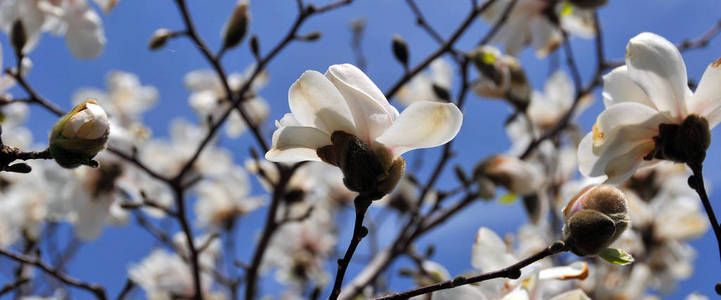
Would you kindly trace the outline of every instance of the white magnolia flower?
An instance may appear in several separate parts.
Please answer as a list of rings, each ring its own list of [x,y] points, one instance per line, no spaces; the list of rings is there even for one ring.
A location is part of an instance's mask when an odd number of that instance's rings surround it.
[[[555,71],[545,83],[543,92],[538,91],[534,91],[531,96],[531,100],[527,109],[527,113],[528,117],[537,128],[541,130],[547,130],[558,123],[561,118],[565,115],[572,106],[575,96],[574,88],[570,79],[566,73],[562,71]],[[576,116],[580,115],[593,101],[591,94],[582,96],[578,105],[574,112]]]
[[[75,92],[72,97],[74,104],[78,104],[87,99],[93,99],[106,110],[111,119],[125,127],[129,127],[132,123],[142,121],[142,114],[154,106],[159,97],[158,91],[154,86],[142,85],[137,75],[131,73],[120,71],[112,71],[106,76],[105,81],[106,91],[94,88],[82,88]]]
[[[107,115],[103,108],[98,105],[94,100],[86,100],[86,101],[74,107],[72,111],[63,116],[54,126],[50,135],[48,148],[53,157],[58,164],[66,168],[73,168],[83,165],[91,165],[90,160],[99,152],[105,148],[108,139],[110,127]]]
[[[87,0],[36,0],[32,1],[22,0],[5,0],[0,5],[0,29],[9,34],[13,23],[17,20],[21,20],[29,40],[22,51],[27,52],[33,49],[37,43],[42,32],[49,31],[57,35],[64,35],[68,47],[75,57],[82,58],[94,58],[100,55],[104,47],[106,40],[101,20],[97,13],[88,5]]]
[[[434,85],[447,91],[451,91],[452,76],[453,78],[452,68],[448,61],[444,59],[435,59],[430,65],[428,71],[419,74],[415,76],[399,90],[396,96],[399,102],[405,106],[421,101],[433,101],[444,102],[445,100],[440,98],[434,89]]]
[[[232,224],[236,217],[245,215],[253,211],[263,205],[264,201],[263,197],[250,197],[250,183],[246,173],[239,167],[234,167],[228,174],[210,179],[201,181],[195,188],[198,198],[195,204],[195,211],[197,220],[200,226],[208,227],[223,228]]]
[[[388,150],[394,160],[403,153],[415,149],[439,146],[449,141],[459,132],[462,121],[462,112],[453,104],[447,104],[425,101],[412,104],[401,115],[394,107],[390,105],[381,91],[361,70],[351,64],[331,65],[325,75],[315,71],[306,71],[289,89],[289,103],[292,114],[287,114],[276,124],[278,128],[273,135],[273,147],[266,155],[266,159],[278,162],[289,162],[309,160],[320,161],[320,157],[316,154],[316,150],[325,146],[331,145],[331,135],[337,131],[342,131],[357,137],[372,149],[382,148]]]
[[[607,182],[617,184],[626,180],[640,167],[648,166],[656,162],[655,158],[657,149],[654,137],[659,136],[661,124],[679,126],[691,115],[707,120],[709,130],[721,122],[721,87],[718,83],[721,78],[721,59],[708,66],[695,92],[691,92],[687,84],[686,68],[681,54],[674,45],[662,37],[651,33],[641,33],[629,41],[626,50],[626,65],[617,68],[604,77],[604,87],[603,94],[606,110],[599,115],[591,133],[587,134],[579,146],[578,155],[580,172],[588,176],[607,176]]]
[[[512,9],[507,19],[491,42],[496,43],[503,43],[508,54],[515,56],[527,45],[531,44],[537,57],[542,58],[546,56],[561,44],[564,39],[559,25],[553,23],[547,14],[554,14],[558,18],[563,29],[583,37],[590,37],[594,36],[593,23],[593,10],[575,7],[567,2],[551,2],[543,0],[519,0]],[[496,24],[511,1],[507,0],[498,0],[481,15],[490,24]]]
[[[163,250],[155,250],[141,262],[134,265],[129,268],[128,273],[130,280],[142,287],[145,292],[148,299],[159,300],[169,300],[179,296],[184,296],[189,297],[195,294],[193,276],[189,266],[176,254],[167,252]],[[202,287],[205,290],[209,289],[211,284],[210,279],[204,272],[201,277]]]
[[[189,98],[189,104],[204,122],[209,116],[216,120],[231,106],[221,82],[216,72],[209,70],[196,70],[187,74],[184,79],[186,85],[192,92]],[[262,98],[256,95],[251,98],[243,100],[242,104],[248,114],[251,121],[255,124],[261,124],[266,121],[270,111],[268,103]],[[225,126],[226,133],[229,137],[234,138],[239,136],[247,129],[247,125],[238,111],[236,110],[229,116]],[[232,91],[238,91],[246,82],[256,67],[253,65],[242,73],[232,73],[228,75],[228,83]],[[251,91],[255,94],[266,85],[269,80],[268,72],[261,72],[255,79],[251,86]]]

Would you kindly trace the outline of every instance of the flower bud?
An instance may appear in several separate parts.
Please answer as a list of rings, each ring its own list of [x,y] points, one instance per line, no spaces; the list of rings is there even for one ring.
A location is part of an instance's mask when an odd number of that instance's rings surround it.
[[[73,168],[83,165],[94,165],[92,159],[97,153],[105,148],[109,133],[109,123],[108,118],[104,110],[93,100],[88,100],[78,105],[70,112],[61,118],[54,126],[50,136],[49,145],[49,151],[58,164],[66,168]]]
[[[479,96],[500,99],[504,99],[521,111],[525,111],[530,101],[531,88],[524,71],[519,62],[515,57],[504,55],[496,48],[491,46],[480,46],[469,53],[469,57],[478,71],[482,75],[474,84],[474,90]]]
[[[618,238],[629,225],[630,221],[628,213],[627,200],[625,194],[619,189],[609,185],[592,185],[584,189],[575,196],[564,209],[565,223],[563,230],[566,239],[566,243],[575,254],[582,256],[597,255]]]
[[[225,26],[223,36],[223,49],[229,49],[235,47],[242,41],[247,32],[250,15],[248,9],[248,1],[244,0],[239,0],[230,19],[228,21]]]
[[[154,34],[151,38],[149,42],[149,49],[152,50],[157,50],[163,47],[167,42],[173,35],[173,33],[169,30],[165,28],[160,28],[162,29],[157,29]]]
[[[402,63],[404,67],[408,68],[409,58],[409,52],[407,44],[402,37],[398,35],[394,35],[392,39],[392,49],[395,57],[398,61]]]
[[[401,156],[393,161],[391,152],[384,148],[372,149],[358,137],[342,131],[335,131],[331,136],[332,145],[326,146],[318,149],[317,154],[324,161],[339,167],[344,175],[343,181],[347,188],[376,200],[393,191],[398,182],[404,174],[405,162]]]
[[[16,52],[17,53],[21,53],[23,48],[27,42],[27,35],[26,30],[21,20],[19,18],[12,24],[10,37],[11,39],[11,43]]]

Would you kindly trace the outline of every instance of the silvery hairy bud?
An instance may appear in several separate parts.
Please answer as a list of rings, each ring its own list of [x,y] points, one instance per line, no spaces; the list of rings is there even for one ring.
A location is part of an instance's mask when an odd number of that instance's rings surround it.
[[[242,41],[247,32],[248,26],[250,19],[250,14],[248,8],[248,0],[239,0],[231,16],[231,17],[226,24],[223,33],[223,49],[229,49],[235,47]]]
[[[347,188],[375,200],[379,199],[386,194],[391,193],[405,172],[405,161],[400,157],[394,160],[391,153],[385,148],[372,149],[358,137],[342,131],[334,131],[331,136],[332,145],[326,146],[318,149],[317,154],[324,161],[339,167],[344,175],[343,181]]]
[[[165,28],[160,28],[162,29],[157,29],[151,38],[149,42],[149,49],[152,50],[157,50],[163,47],[167,42],[173,35],[173,33],[169,30]]]
[[[565,222],[563,230],[567,245],[572,252],[580,256],[590,256],[597,255],[606,250],[608,246],[618,238],[630,224],[626,194],[617,188],[609,185],[591,185],[579,192],[569,203],[564,210]]]
[[[73,168],[83,165],[88,165],[92,166],[97,164],[91,160],[96,154],[105,148],[109,134],[109,123],[108,118],[104,110],[93,100],[86,100],[64,116],[55,124],[49,138],[49,151],[57,163],[63,167],[68,168]]]

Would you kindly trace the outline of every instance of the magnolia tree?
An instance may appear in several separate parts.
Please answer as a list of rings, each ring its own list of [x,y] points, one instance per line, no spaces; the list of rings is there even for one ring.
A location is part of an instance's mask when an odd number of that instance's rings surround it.
[[[688,39],[674,42],[651,32],[603,32],[605,0],[471,0],[464,16],[443,16],[457,23],[446,35],[424,16],[431,13],[413,0],[406,0],[404,13],[414,16],[417,30],[436,43],[431,49],[421,49],[389,31],[384,55],[396,59],[394,81],[383,82],[365,66],[375,60],[364,48],[365,20],[348,20],[353,54],[343,61],[293,75],[286,99],[263,99],[271,74],[289,72],[272,63],[294,44],[316,42],[324,35],[305,22],[355,8],[354,0],[319,3],[301,0],[274,4],[297,10],[290,28],[275,42],[263,36],[250,17],[273,18],[274,11],[254,11],[247,1],[211,4],[230,8],[220,31],[220,48],[205,43],[184,0],[162,3],[183,22],[147,33],[147,50],[162,55],[169,46],[196,49],[209,68],[187,72],[182,83],[190,92],[188,104],[199,118],[180,116],[171,121],[169,138],[143,122],[144,113],[180,102],[156,102],[162,92],[128,72],[110,72],[105,90],[78,87],[72,99],[53,99],[34,87],[31,72],[42,72],[44,65],[33,65],[35,47],[44,41],[63,37],[72,57],[92,60],[103,53],[107,41],[102,20],[126,3],[110,0],[1,0],[0,27],[4,33],[5,68],[0,78],[1,133],[0,170],[0,295],[22,299],[323,299],[656,299],[693,275],[696,252],[716,263],[721,253],[721,230],[704,183],[703,165],[711,142],[711,129],[721,122],[721,58],[704,56],[705,72],[688,76],[682,52],[707,46],[721,29],[719,21],[704,32],[688,32]],[[68,264],[88,262],[97,270],[105,267],[88,253],[75,257],[79,245],[95,243],[106,226],[123,225],[141,227],[140,234],[155,241],[151,247],[127,241],[123,250],[146,253],[126,262],[122,272],[107,271],[114,282],[74,275]],[[525,209],[524,224],[504,238],[485,225],[483,208],[493,201],[522,203],[502,209]],[[475,209],[475,238],[444,233],[459,244],[437,243],[426,235],[441,230],[468,209]],[[511,148],[484,142],[461,146],[453,142],[465,135],[478,140],[485,133],[460,130],[475,123],[488,130],[504,127]],[[500,100],[508,113],[504,124],[493,124],[465,107],[468,101]],[[606,57],[603,41],[606,34],[629,35],[624,58]],[[588,133],[576,119],[599,97],[604,108]],[[546,61],[551,66],[542,88],[532,86],[527,66]],[[719,247],[691,248],[689,241],[706,233],[711,226]],[[44,123],[25,117],[31,108],[55,115],[54,127],[37,129]],[[250,64],[245,68],[223,58],[237,52]],[[459,248],[463,259],[436,254],[445,248]],[[702,287],[703,294],[721,293],[721,284]],[[449,272],[446,265],[460,261],[466,272]],[[49,133],[49,138],[33,139],[30,128]],[[570,41],[575,38],[587,51],[575,53]],[[721,282],[721,272],[702,275]],[[519,60],[526,47],[534,56]],[[243,144],[227,143],[247,135]],[[471,36],[475,44],[459,42]],[[706,299],[696,293],[686,299]]]

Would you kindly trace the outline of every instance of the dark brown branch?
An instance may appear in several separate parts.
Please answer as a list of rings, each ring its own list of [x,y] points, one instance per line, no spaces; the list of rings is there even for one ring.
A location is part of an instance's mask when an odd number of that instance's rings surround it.
[[[126,296],[130,293],[135,286],[135,284],[132,280],[128,279],[127,279],[125,284],[124,284],[123,288],[120,292],[116,298],[116,300],[124,300]]]
[[[96,298],[102,300],[107,300],[104,288],[101,286],[84,282],[78,279],[74,278],[51,267],[43,262],[39,259],[20,254],[14,253],[4,249],[0,249],[0,255],[7,257],[20,263],[32,265],[42,270],[46,273],[66,284],[71,286],[85,290],[95,295]]]
[[[0,296],[1,296],[14,290],[18,288],[24,284],[29,282],[29,278],[19,278],[14,281],[5,285],[1,288],[0,289]]]
[[[451,280],[410,290],[402,293],[376,298],[376,300],[388,300],[407,299],[411,297],[428,293],[441,290],[448,289],[468,284],[475,283],[497,278],[505,278],[516,279],[521,276],[521,269],[531,264],[544,258],[568,250],[563,242],[558,241],[552,245],[547,247],[541,251],[506,268],[496,271],[482,274],[470,277],[459,276]]]

